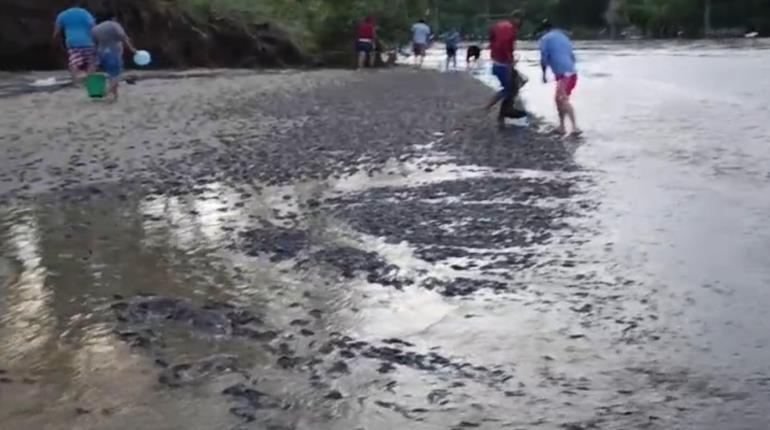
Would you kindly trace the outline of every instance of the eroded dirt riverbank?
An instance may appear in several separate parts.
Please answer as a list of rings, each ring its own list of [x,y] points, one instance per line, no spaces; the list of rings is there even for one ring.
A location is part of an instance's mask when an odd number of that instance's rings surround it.
[[[472,107],[481,105],[490,92],[466,75],[397,70],[371,73],[337,71],[145,81],[128,88],[119,105],[105,105],[84,100],[73,90],[5,99],[2,103],[3,194],[0,311],[0,420],[3,428],[372,429],[522,428],[567,429],[688,428],[713,421],[728,407],[757,412],[750,406],[766,397],[768,380],[760,375],[740,379],[685,367],[676,352],[693,349],[690,338],[669,325],[659,306],[666,298],[657,287],[611,264],[612,242],[595,243],[602,224],[593,215],[601,201],[592,172],[582,171],[573,160],[574,143],[555,141],[532,130],[497,130]]]

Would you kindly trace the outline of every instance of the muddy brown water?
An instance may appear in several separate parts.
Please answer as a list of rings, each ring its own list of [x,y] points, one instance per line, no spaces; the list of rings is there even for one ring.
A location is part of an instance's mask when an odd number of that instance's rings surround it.
[[[762,79],[736,79],[715,91],[711,83],[736,67],[754,77],[766,75],[767,51],[751,47],[736,48],[660,46],[641,51],[635,47],[615,46],[581,50],[585,71],[577,101],[587,134],[583,142],[538,143],[542,155],[513,165],[485,155],[520,137],[515,130],[488,140],[486,129],[460,130],[483,144],[481,149],[451,142],[452,130],[439,130],[408,158],[396,158],[327,178],[244,184],[213,180],[186,191],[145,190],[105,181],[71,192],[40,192],[33,198],[7,198],[0,217],[0,429],[173,429],[504,429],[760,429],[770,422],[765,406],[770,398],[767,303],[769,231],[767,225],[767,128],[758,120],[766,106],[755,91]],[[529,107],[548,119],[550,90],[533,84],[526,89]]]

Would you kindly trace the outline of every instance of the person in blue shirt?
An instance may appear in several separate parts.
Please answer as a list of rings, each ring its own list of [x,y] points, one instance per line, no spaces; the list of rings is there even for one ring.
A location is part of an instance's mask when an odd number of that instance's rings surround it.
[[[540,33],[544,34],[539,41],[539,46],[541,57],[541,65],[543,73],[543,82],[547,84],[547,69],[550,68],[556,80],[556,92],[555,99],[560,121],[559,130],[560,134],[566,134],[565,118],[569,118],[573,129],[573,134],[580,134],[581,132],[577,125],[575,111],[570,98],[577,84],[578,79],[576,67],[576,60],[572,43],[565,33],[554,28],[549,21],[545,19],[540,27]]]
[[[449,70],[450,62],[453,64],[453,68],[457,71],[457,51],[461,38],[460,34],[456,29],[452,29],[445,37],[446,52],[447,56],[446,63],[446,70]]]
[[[59,35],[63,32],[65,37],[65,44],[68,52],[69,62],[68,60],[69,68],[73,78],[73,82],[77,80],[80,72],[91,73],[95,71],[98,65],[98,59],[92,34],[92,30],[95,25],[95,19],[91,13],[84,9],[79,7],[72,7],[60,13],[56,18],[53,36],[54,43],[58,40]]]
[[[413,51],[415,58],[415,63],[418,67],[422,67],[425,57],[431,33],[431,30],[424,19],[420,19],[417,23],[413,24],[412,28],[413,40]]]

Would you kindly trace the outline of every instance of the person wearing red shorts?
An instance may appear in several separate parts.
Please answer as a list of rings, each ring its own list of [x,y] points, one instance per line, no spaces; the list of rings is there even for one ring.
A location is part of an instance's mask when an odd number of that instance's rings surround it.
[[[57,41],[60,33],[63,32],[68,53],[68,62],[74,83],[78,78],[81,72],[91,73],[95,71],[98,65],[98,58],[95,47],[95,43],[92,36],[92,30],[95,25],[95,20],[92,14],[83,8],[77,7],[72,7],[60,13],[57,17],[53,34],[53,40]]]
[[[573,134],[580,134],[581,132],[577,125],[575,111],[571,101],[571,96],[577,85],[578,79],[576,68],[576,60],[572,43],[568,37],[561,31],[554,29],[550,22],[546,20],[540,25],[540,33],[546,33],[539,39],[539,44],[541,56],[541,63],[543,74],[543,83],[547,82],[547,69],[550,68],[556,79],[556,89],[555,100],[560,122],[558,131],[562,134],[566,134],[565,119],[569,119],[573,129]]]

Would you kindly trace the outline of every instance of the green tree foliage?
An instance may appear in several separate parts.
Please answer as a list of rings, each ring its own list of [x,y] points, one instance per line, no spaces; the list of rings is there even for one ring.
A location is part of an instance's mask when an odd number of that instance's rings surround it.
[[[347,52],[351,49],[357,23],[369,15],[376,17],[381,39],[387,47],[408,41],[410,24],[420,17],[427,18],[437,32],[444,32],[452,28],[484,38],[491,22],[508,17],[515,8],[525,13],[524,35],[530,33],[538,22],[547,17],[560,26],[587,35],[610,34],[603,29],[620,29],[633,26],[648,37],[702,36],[707,25],[707,4],[711,10],[709,24],[713,29],[730,28],[757,31],[770,36],[770,0],[159,0],[170,3],[181,3],[191,10],[209,15],[225,14],[255,21],[275,21],[287,28],[310,50]]]
[[[493,20],[509,13],[515,8],[525,12],[527,23],[525,33],[536,23],[547,17],[560,26],[571,29],[592,29],[595,34],[613,24],[621,27],[634,26],[649,37],[668,37],[680,35],[695,36],[703,35],[707,21],[706,9],[708,4],[711,10],[709,24],[714,29],[728,28],[759,31],[770,35],[770,0],[509,0],[505,1],[489,0],[439,0],[442,12],[440,21],[443,29],[450,27],[459,27],[471,32],[478,32]]]

